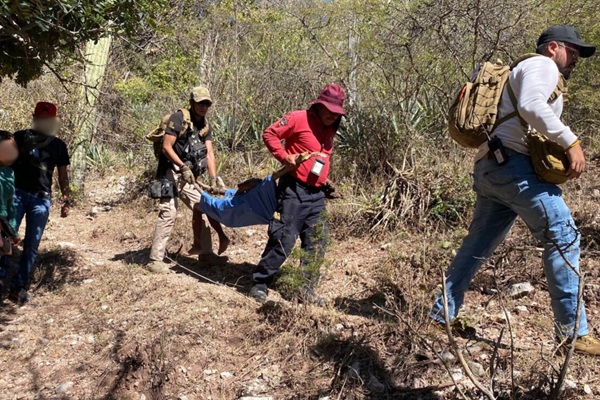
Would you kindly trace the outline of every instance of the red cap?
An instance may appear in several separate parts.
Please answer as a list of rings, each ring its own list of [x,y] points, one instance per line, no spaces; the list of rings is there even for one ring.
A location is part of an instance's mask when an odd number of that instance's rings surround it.
[[[37,102],[33,115],[34,118],[53,118],[57,116],[57,108],[55,104],[47,102]]]
[[[345,115],[345,112],[343,108],[343,104],[345,97],[345,92],[343,88],[336,84],[332,83],[326,86],[321,92],[317,98],[317,99],[310,103],[309,102],[309,106],[316,104],[322,104],[331,112],[336,114]]]

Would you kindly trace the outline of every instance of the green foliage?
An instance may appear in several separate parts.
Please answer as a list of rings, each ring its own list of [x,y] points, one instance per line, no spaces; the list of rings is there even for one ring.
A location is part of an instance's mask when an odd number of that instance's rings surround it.
[[[134,104],[147,103],[152,97],[152,86],[142,78],[138,77],[132,77],[130,79],[116,83],[114,87],[116,91],[124,97],[129,103]]]
[[[4,0],[0,1],[0,40],[2,44],[2,53],[0,57],[0,79],[14,76],[17,83],[24,85],[42,74],[44,67],[57,61],[63,65],[81,57],[76,53],[79,46],[85,42],[97,40],[110,33],[120,34],[131,37],[140,25],[140,16],[147,17],[148,13],[165,4],[164,0],[156,1],[144,0],[140,1],[90,0],[75,1],[67,0],[23,0],[19,1]]]
[[[313,243],[322,243],[323,248],[318,248],[313,252],[309,252],[299,248],[294,249],[281,269],[276,284],[278,289],[285,296],[289,298],[294,298],[302,295],[302,290],[312,283],[316,283],[322,273],[331,263],[324,258],[325,251],[329,244],[326,229],[327,222],[330,218],[327,214],[323,214],[323,221],[315,226],[312,236]]]

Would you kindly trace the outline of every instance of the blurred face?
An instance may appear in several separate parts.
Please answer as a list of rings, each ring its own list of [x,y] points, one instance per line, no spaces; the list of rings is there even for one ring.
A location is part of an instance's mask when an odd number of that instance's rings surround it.
[[[6,166],[10,166],[15,162],[18,157],[18,151],[15,140],[12,138],[8,139],[2,140],[0,142],[0,164]]]
[[[198,102],[191,101],[192,111],[196,117],[205,117],[208,111],[212,104],[208,101],[204,101]]]
[[[319,118],[321,122],[324,126],[328,127],[334,124],[339,119],[340,115],[340,114],[335,113],[331,112],[325,105],[318,103],[316,105]]]
[[[58,132],[60,128],[60,122],[59,118],[56,117],[52,118],[33,118],[33,129],[45,135],[50,136],[55,136]]]
[[[550,56],[558,66],[559,70],[567,80],[569,78],[576,65],[579,58],[579,48],[573,44],[558,42],[550,42],[548,46],[548,52]]]

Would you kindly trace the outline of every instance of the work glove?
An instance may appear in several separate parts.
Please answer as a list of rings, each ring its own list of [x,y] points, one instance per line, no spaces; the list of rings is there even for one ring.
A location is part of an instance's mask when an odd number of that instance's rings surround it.
[[[180,170],[183,181],[191,185],[193,185],[195,181],[193,173],[188,165],[184,165]]]

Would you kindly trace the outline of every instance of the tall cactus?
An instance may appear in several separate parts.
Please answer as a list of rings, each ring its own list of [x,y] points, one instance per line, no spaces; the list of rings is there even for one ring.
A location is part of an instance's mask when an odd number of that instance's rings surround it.
[[[87,43],[85,50],[84,84],[81,89],[78,102],[78,109],[74,125],[75,129],[72,145],[71,170],[71,181],[73,186],[81,191],[83,188],[87,166],[87,152],[92,140],[96,118],[96,103],[100,93],[100,89],[104,79],[109,55],[112,36],[108,35],[100,39],[96,42],[91,41]]]

